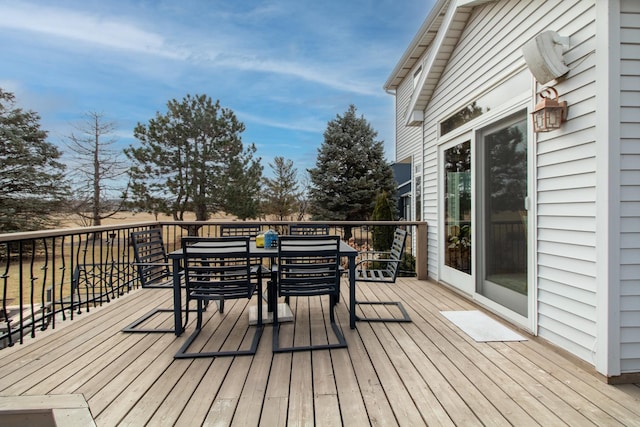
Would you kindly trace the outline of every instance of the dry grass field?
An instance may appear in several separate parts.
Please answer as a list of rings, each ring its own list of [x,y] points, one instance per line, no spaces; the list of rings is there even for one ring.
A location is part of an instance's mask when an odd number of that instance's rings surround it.
[[[157,217],[151,213],[122,211],[111,218],[105,219],[102,221],[102,225],[107,225],[126,224],[149,221],[172,221],[173,217],[169,215],[159,214]],[[75,215],[60,218],[62,228],[72,228],[86,226],[89,225],[82,222],[79,217]],[[234,216],[218,213],[218,214],[211,215],[210,221],[231,221],[236,220]],[[195,214],[191,213],[185,213],[185,221],[195,221]]]

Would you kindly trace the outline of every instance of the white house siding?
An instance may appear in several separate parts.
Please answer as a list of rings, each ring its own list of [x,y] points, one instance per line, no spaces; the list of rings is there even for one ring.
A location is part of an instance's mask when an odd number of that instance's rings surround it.
[[[396,161],[402,161],[413,156],[419,156],[421,152],[420,146],[421,144],[421,133],[419,127],[408,127],[404,125],[405,119],[405,115],[413,90],[413,75],[418,66],[414,66],[413,70],[409,73],[396,90],[395,98],[396,106]]]
[[[621,373],[640,372],[640,136],[640,3],[636,0],[621,1],[621,84],[620,101],[621,105],[620,126],[620,134],[621,170],[620,175],[621,211],[620,226],[621,238],[620,261],[620,285],[621,363]]]
[[[555,85],[561,96],[570,105],[569,118],[562,131],[537,136],[538,143],[530,145],[536,149],[537,207],[538,333],[542,336],[590,362],[596,339],[596,235],[596,151],[594,135],[595,111],[594,85],[595,75],[594,46],[595,20],[594,1],[579,0],[559,2],[514,0],[488,3],[475,8],[424,113],[424,219],[433,225],[429,228],[430,276],[438,278],[438,234],[434,224],[438,224],[438,144],[437,125],[444,119],[524,67],[521,48],[524,43],[542,31],[550,29],[571,38],[571,47],[564,55],[571,70],[568,79]],[[473,122],[467,126],[474,128]]]

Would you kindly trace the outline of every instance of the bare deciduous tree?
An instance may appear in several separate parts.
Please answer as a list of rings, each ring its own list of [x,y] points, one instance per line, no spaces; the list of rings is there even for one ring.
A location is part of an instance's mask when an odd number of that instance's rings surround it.
[[[117,139],[112,136],[115,131],[115,123],[104,121],[104,114],[96,112],[87,112],[84,117],[84,121],[75,127],[77,132],[69,134],[67,145],[74,158],[71,167],[71,179],[73,187],[74,211],[79,217],[83,225],[101,225],[102,220],[114,216],[123,209],[127,190],[126,177],[127,167],[122,151],[114,148]]]

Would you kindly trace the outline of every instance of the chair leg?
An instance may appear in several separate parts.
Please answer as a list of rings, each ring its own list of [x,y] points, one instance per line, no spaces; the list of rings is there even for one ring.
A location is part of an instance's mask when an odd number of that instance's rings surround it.
[[[122,332],[133,333],[173,333],[175,328],[162,328],[158,329],[144,328],[138,328],[139,325],[142,324],[152,317],[158,313],[165,312],[169,312],[173,313],[174,309],[156,308],[130,324],[121,330]]]
[[[175,359],[198,358],[219,357],[242,356],[254,355],[256,354],[260,339],[264,329],[264,326],[262,322],[262,308],[261,299],[258,297],[258,320],[250,348],[246,350],[207,352],[187,352],[187,351],[202,329],[202,312],[206,307],[203,300],[198,300],[198,317],[196,327],[193,333],[189,336],[185,342],[174,356]]]
[[[335,321],[335,316],[334,311],[336,304],[335,296],[331,295],[330,298],[330,306],[329,310],[330,322],[333,331],[338,341],[337,343],[294,347],[280,347],[279,342],[279,326],[277,320],[277,310],[274,311],[273,334],[273,347],[272,351],[275,353],[294,352],[302,351],[346,348],[347,346],[346,340],[340,328]]]
[[[173,313],[175,311],[173,309],[161,308],[156,308],[151,311],[147,313],[143,316],[122,329],[122,332],[131,333],[175,333],[174,328],[161,328],[157,329],[147,328],[138,328],[138,326],[142,324],[152,317],[158,313],[167,312]],[[189,305],[187,301],[185,312],[186,312],[185,319],[185,325],[188,324],[189,318],[189,312],[197,311],[197,309],[189,309]]]
[[[381,305],[396,306],[399,310],[401,314],[401,317],[378,318],[372,317],[355,316],[357,321],[376,322],[396,322],[401,323],[408,322],[412,322],[411,318],[404,307],[401,302],[397,301],[356,301],[354,305]]]

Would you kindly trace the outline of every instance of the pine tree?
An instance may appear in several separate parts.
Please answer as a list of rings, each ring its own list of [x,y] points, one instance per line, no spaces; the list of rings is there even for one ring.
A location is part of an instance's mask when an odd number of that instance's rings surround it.
[[[46,141],[47,132],[40,129],[40,117],[32,111],[26,111],[15,106],[15,97],[12,93],[3,91],[0,87],[0,233],[34,230],[51,227],[58,225],[52,218],[51,214],[61,207],[63,201],[68,195],[68,186],[64,179],[65,165],[59,161],[61,154],[57,147]]]
[[[272,169],[274,174],[274,178],[265,178],[265,189],[263,197],[263,213],[275,216],[280,222],[287,219],[295,212],[300,194],[298,190],[297,175],[297,169],[293,167],[293,162],[280,156],[276,156],[273,163],[268,164]]]
[[[262,171],[259,158],[253,158],[257,148],[252,144],[244,149],[240,134],[245,130],[244,124],[238,121],[232,110],[221,107],[219,101],[214,102],[205,95],[187,96],[180,103],[174,99],[168,102],[166,114],[157,113],[156,118],[149,121],[148,125],[138,124],[133,134],[141,143],[141,147],[130,147],[124,152],[135,164],[130,170],[132,198],[138,206],[151,212],[162,212],[173,216],[174,220],[184,220],[184,212],[194,212],[198,221],[207,220],[211,214],[220,211],[236,215],[242,219],[256,217],[258,213],[258,200]]]
[[[377,251],[387,251],[391,248],[394,237],[395,226],[382,225],[380,226],[374,226],[372,232],[372,237],[373,249]],[[377,195],[375,207],[373,211],[372,220],[375,221],[392,221],[394,218],[394,209],[385,191]]]
[[[383,142],[375,140],[377,134],[364,117],[356,117],[356,107],[351,105],[343,116],[338,115],[334,120],[329,122],[324,133],[324,141],[319,149],[315,168],[309,170],[312,185],[309,192],[312,217],[316,220],[344,220],[349,221],[370,220],[375,203],[376,195],[382,191],[386,191],[391,200],[395,200],[396,186],[391,167],[384,159]],[[345,239],[351,238],[351,227],[345,227]]]

